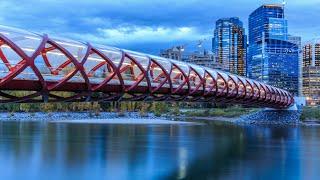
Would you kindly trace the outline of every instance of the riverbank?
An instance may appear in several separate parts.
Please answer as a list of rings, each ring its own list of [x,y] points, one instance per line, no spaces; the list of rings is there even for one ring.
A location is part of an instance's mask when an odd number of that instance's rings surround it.
[[[100,124],[140,124],[165,125],[163,124],[172,125],[176,124],[191,125],[200,125],[209,124],[215,122],[227,122],[232,123],[236,121],[237,117],[230,116],[231,114],[235,114],[234,111],[230,111],[228,115],[224,116],[220,115],[226,113],[219,113],[219,115],[212,115],[216,112],[222,112],[222,110],[217,109],[211,110],[208,114],[208,110],[204,110],[184,109],[175,115],[171,113],[166,114],[162,114],[162,116],[156,115],[153,113],[149,113],[142,115],[138,112],[130,112],[122,113],[116,112],[101,112],[97,114],[89,112],[52,112],[48,113],[44,112],[18,112],[12,113],[0,112],[0,122],[3,121],[8,122],[8,121],[31,122],[38,122],[61,123]],[[192,110],[194,114],[190,114]]]
[[[91,119],[71,120],[58,120],[48,121],[51,123],[59,123],[78,124],[113,124],[126,125],[130,124],[141,125],[187,125],[205,125],[202,123],[194,122],[180,121],[176,121],[164,119],[154,119],[150,120],[150,118],[132,118],[121,117],[117,118],[99,119]]]
[[[1,112],[0,115],[0,121],[4,121],[8,122],[8,121],[31,122],[37,122],[42,121],[52,123],[65,123],[98,124],[141,124],[145,125],[149,124],[156,125],[172,125],[176,124],[191,125],[201,125],[202,123],[195,122],[189,121],[180,121],[176,120],[166,117],[158,117],[151,113],[143,116],[136,112],[124,113],[102,112],[98,114],[100,115],[95,115],[89,112],[59,112],[47,113],[41,112],[27,113],[23,112],[11,113],[5,113]]]
[[[172,119],[180,121],[209,121],[228,122],[238,124],[288,124],[292,124],[290,116],[282,116],[283,118],[278,118],[278,112],[270,114],[272,116],[264,115],[269,113],[264,113],[262,109],[237,106],[225,107],[218,107],[207,104],[198,103],[193,104],[176,102],[114,102],[98,104],[97,102],[93,103],[83,102],[81,103],[51,103],[29,104],[4,104],[0,105],[0,119],[11,120],[19,120],[38,121],[42,119],[66,120],[97,119],[105,119],[125,117],[128,118],[140,119],[146,117],[149,119]],[[320,121],[320,108],[311,108],[305,107],[302,112],[301,119],[299,119],[300,115],[296,116],[295,124],[301,120],[303,124],[313,122]],[[286,112],[281,113],[286,115]],[[264,119],[261,121],[258,119]]]
[[[300,124],[304,126],[320,126],[320,107],[303,107],[300,119]]]
[[[0,121],[46,121],[52,123],[82,123],[105,124],[178,124],[192,124],[202,123],[209,124],[217,122],[223,122],[237,124],[263,124],[286,125],[293,124],[290,120],[283,118],[279,118],[279,112],[273,113],[265,113],[262,109],[243,108],[235,106],[237,107],[221,108],[204,108],[196,109],[188,108],[186,109],[172,110],[166,113],[161,114],[161,115],[153,113],[129,112],[106,112],[94,113],[90,111],[76,112],[18,112],[12,113],[0,112]],[[320,124],[313,120],[307,120],[300,122],[303,125],[318,125]],[[263,114],[263,121],[259,120],[262,116],[258,114]],[[299,125],[299,121],[294,123]],[[291,116],[285,116],[287,117],[291,118]],[[273,121],[269,119],[275,119]]]
[[[191,109],[181,109],[179,113],[180,116],[192,117],[199,118],[220,118],[224,119],[228,121],[232,121],[232,119],[235,119],[244,115],[250,114],[256,112],[257,112],[261,109],[255,108],[244,108],[237,106],[232,106],[234,107],[222,108],[211,108]]]
[[[171,102],[154,102],[150,103],[146,102],[115,102],[113,103],[106,103],[102,104],[94,103],[51,103],[29,104],[4,104],[0,106],[0,120],[11,120],[18,121],[25,120],[29,121],[50,120],[78,120],[87,119],[91,121],[95,119],[105,119],[125,117],[130,118],[139,119],[147,117],[149,119],[160,119],[184,121],[211,121],[219,121],[232,122],[241,116],[253,113],[260,110],[259,109],[249,108],[243,108],[239,106],[225,107],[213,107],[209,105],[201,104],[194,104]]]
[[[136,119],[147,118],[151,120],[158,119],[174,120],[179,119],[184,121],[188,120],[197,119],[208,120],[227,121],[231,121],[240,116],[251,113],[257,111],[256,109],[249,109],[238,107],[230,107],[228,108],[194,108],[176,109],[174,108],[166,110],[161,113],[155,113],[151,111],[151,113],[143,112],[139,111],[135,112],[130,111],[126,112],[125,111],[113,112],[98,112],[100,113],[89,111],[73,111],[63,112],[59,111],[47,112],[0,112],[0,120],[9,121],[28,121],[51,120],[65,120],[96,119],[112,119],[119,118],[123,117]],[[161,109],[160,107],[156,109]]]

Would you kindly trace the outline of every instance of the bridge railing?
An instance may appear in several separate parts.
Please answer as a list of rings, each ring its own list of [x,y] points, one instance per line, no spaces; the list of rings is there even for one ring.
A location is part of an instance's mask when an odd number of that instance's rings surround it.
[[[266,107],[285,108],[293,104],[293,96],[286,91],[247,78],[234,75],[224,72],[183,62],[102,45],[96,45],[65,39],[48,37],[47,35],[40,35],[17,29],[0,26],[0,83],[1,97],[0,102],[68,101],[97,100],[105,101],[126,100],[149,100],[204,101],[218,103],[232,103]],[[22,90],[36,92],[30,95],[19,97],[6,94],[4,90]],[[62,91],[74,92],[72,96],[68,97],[60,96],[51,92],[64,92]]]

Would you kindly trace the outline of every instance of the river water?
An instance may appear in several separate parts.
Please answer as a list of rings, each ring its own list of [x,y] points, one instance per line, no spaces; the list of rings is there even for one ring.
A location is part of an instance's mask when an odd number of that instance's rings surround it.
[[[239,126],[222,123],[212,123],[208,125],[109,125],[51,123],[41,122],[0,122],[0,179],[37,179],[41,180],[80,179],[114,179],[118,180],[127,179],[243,179],[320,179],[320,127],[285,127]]]

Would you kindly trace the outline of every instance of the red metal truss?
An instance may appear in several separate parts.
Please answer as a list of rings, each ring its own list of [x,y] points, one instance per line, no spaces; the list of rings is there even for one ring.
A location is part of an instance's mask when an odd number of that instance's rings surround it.
[[[25,31],[0,26],[0,103],[19,102],[35,102],[84,101],[117,101],[121,100],[142,101],[185,101],[241,104],[249,106],[279,108],[286,108],[294,104],[293,96],[287,91],[245,78],[208,68],[163,58],[105,46],[86,44],[75,41],[55,39],[50,38],[46,35],[41,36]]]

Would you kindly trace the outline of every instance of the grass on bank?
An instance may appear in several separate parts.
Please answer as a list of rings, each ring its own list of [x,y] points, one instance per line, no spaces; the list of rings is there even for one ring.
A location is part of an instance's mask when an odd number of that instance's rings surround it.
[[[316,120],[320,121],[320,107],[304,107],[302,111],[301,117],[299,118],[303,121],[310,120]]]
[[[183,113],[185,115],[191,117],[225,117],[230,118],[237,117],[248,114],[258,111],[258,109],[248,108],[243,108],[239,106],[231,106],[233,107],[222,108],[218,108],[202,109],[190,110]]]

